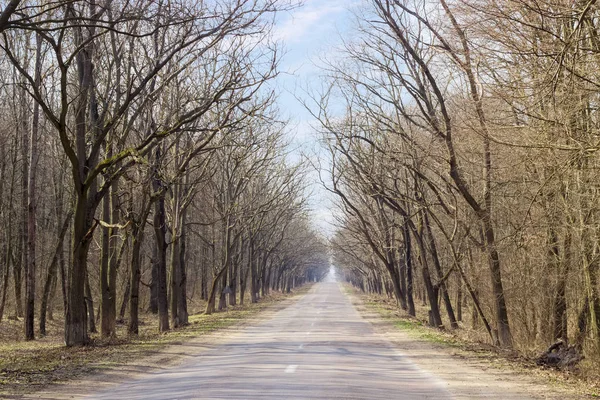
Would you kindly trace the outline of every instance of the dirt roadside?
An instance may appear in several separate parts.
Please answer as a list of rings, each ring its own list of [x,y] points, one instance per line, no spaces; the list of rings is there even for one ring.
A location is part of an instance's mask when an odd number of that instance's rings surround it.
[[[385,318],[372,307],[365,304],[361,296],[347,290],[343,290],[350,298],[354,306],[363,318],[372,324],[377,334],[394,344],[400,355],[407,357],[423,370],[441,379],[446,383],[448,391],[458,399],[496,399],[500,400],[517,399],[589,399],[598,397],[589,393],[584,393],[585,389],[575,384],[569,384],[553,379],[553,375],[536,368],[527,369],[523,366],[509,364],[506,360],[489,356],[481,356],[458,347],[453,347],[443,344],[416,338],[395,325],[394,320]]]
[[[145,375],[158,373],[162,371],[179,365],[215,347],[231,338],[248,326],[257,324],[272,317],[277,312],[289,306],[314,288],[306,290],[300,290],[297,294],[272,304],[266,308],[243,320],[239,320],[235,324],[195,338],[164,346],[155,351],[148,352],[124,364],[105,364],[99,365],[91,364],[66,380],[48,385],[32,393],[10,395],[0,394],[1,399],[43,399],[54,400],[79,399],[94,392],[109,388]]]

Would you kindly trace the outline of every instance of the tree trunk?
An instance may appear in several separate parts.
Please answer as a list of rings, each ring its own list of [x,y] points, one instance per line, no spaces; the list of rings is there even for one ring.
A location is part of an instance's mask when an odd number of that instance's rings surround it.
[[[124,318],[130,296],[131,288],[131,276],[128,276],[128,278],[123,296],[121,304],[118,319],[119,324],[124,322]]]
[[[403,228],[404,243],[405,249],[405,256],[407,283],[407,295],[408,311],[409,315],[414,316],[416,315],[415,310],[413,291],[413,265],[412,246],[410,234],[410,231],[408,227],[408,223],[405,219],[405,222]]]
[[[444,276],[438,256],[437,247],[430,224],[429,218],[427,212],[423,212],[423,220],[425,228],[425,233],[429,239],[430,250],[434,267],[436,271],[438,280],[441,280]],[[451,326],[451,328],[456,329],[459,327],[457,322],[445,282],[440,282],[437,286],[441,292],[442,296]]]
[[[157,259],[158,255],[156,241],[154,241],[152,248],[151,271],[150,296],[149,311],[154,314],[158,314],[158,264]]]
[[[87,320],[84,289],[87,272],[87,257],[89,248],[93,234],[93,226],[89,215],[90,211],[87,196],[87,191],[81,192],[80,190],[76,195],[76,200],[73,223],[72,250],[72,261],[69,268],[67,288],[67,307],[65,325],[65,343],[68,346],[83,345],[88,344],[89,340],[87,333]]]
[[[106,338],[115,335],[115,327],[110,317],[110,313],[111,293],[112,289],[109,283],[109,263],[112,253],[111,244],[112,228],[101,226],[101,246],[100,269],[100,314],[101,320],[100,327],[101,337]],[[102,203],[102,218],[106,223],[111,224],[111,209],[112,199],[110,195],[106,195]]]
[[[64,246],[64,241],[72,216],[70,214],[66,217],[58,236],[58,241],[48,270],[40,307],[39,324],[40,335],[46,335],[46,314],[48,301],[53,283],[57,281],[57,273],[60,256],[60,254],[63,250]]]
[[[225,265],[225,267],[221,269],[213,279],[209,293],[207,307],[205,311],[205,314],[209,315],[215,312],[216,308],[216,296],[219,280],[221,280],[227,269]]]
[[[426,249],[423,239],[420,232],[414,232],[419,248],[419,257],[421,265],[422,275],[430,307],[430,325],[438,328],[442,326],[442,322],[438,304],[438,290],[432,283],[428,265]]]
[[[239,249],[240,245],[239,240],[234,244],[238,251],[236,254],[236,258],[232,261],[230,265],[229,280],[229,289],[230,291],[228,296],[230,305],[235,306],[237,302],[236,295],[237,297],[237,284],[239,265],[239,255],[241,250]]]
[[[63,316],[66,320],[67,305],[68,299],[67,276],[65,265],[65,260],[64,253],[62,250],[59,254],[60,279],[61,285],[61,291],[63,299]]]
[[[92,334],[97,332],[95,315],[94,312],[94,304],[90,285],[89,280],[89,276],[90,275],[86,274],[85,289],[85,297],[89,330]]]
[[[166,255],[167,245],[165,240],[166,234],[164,200],[164,196],[156,201],[154,220],[154,227],[157,245],[157,256],[156,260],[157,266],[157,300],[159,319],[159,331],[164,332],[169,330],[168,304],[167,291],[167,286]]]
[[[186,269],[187,265],[186,258],[186,244],[187,236],[186,231],[187,207],[182,210],[181,221],[181,226],[180,230],[181,232],[178,258],[179,256],[179,288],[178,292],[179,294],[177,303],[179,320],[180,325],[188,325],[187,289],[187,274]]]
[[[169,298],[170,319],[172,328],[175,328],[179,327],[180,323],[178,315],[178,300],[180,296],[179,290],[180,288],[180,269],[179,265],[180,257],[180,241],[178,227],[175,221],[172,229],[173,235],[173,239],[171,243],[169,278]],[[174,220],[179,218],[176,210]]]
[[[4,268],[2,280],[3,284],[2,285],[2,292],[0,300],[0,323],[3,318],[6,301],[8,291],[10,271],[10,258],[9,251],[10,245],[5,245],[3,251],[3,262]]]
[[[154,217],[153,221],[154,227],[157,251],[156,255],[157,271],[157,300],[159,319],[159,331],[164,332],[169,330],[168,302],[167,291],[167,278],[166,255],[167,248],[166,237],[165,202],[165,195],[163,191],[155,202]],[[153,174],[153,189],[156,194],[162,192],[162,184],[158,170],[161,158],[161,148],[156,148],[155,170]]]
[[[250,269],[250,279],[251,299],[251,303],[257,303],[258,299],[258,294],[257,269],[256,262],[255,245],[253,237],[250,241],[249,257]]]
[[[38,102],[34,102],[33,117],[31,131],[31,136],[29,141],[30,147],[27,151],[29,159],[28,165],[27,194],[28,201],[27,208],[27,250],[26,279],[25,329],[25,336],[26,340],[31,340],[35,339],[34,326],[35,300],[36,274],[36,214],[37,206],[36,183],[36,177],[38,153],[38,141],[40,110]],[[35,85],[39,88],[41,77],[41,49],[42,43],[40,35],[36,33]]]
[[[553,335],[555,340],[562,339],[566,345],[568,342],[568,336],[566,286],[571,262],[571,242],[572,234],[568,228],[565,233],[563,244],[563,251],[564,255],[559,265],[560,270],[557,271],[558,279],[554,300],[553,324],[554,330]]]
[[[141,254],[141,250],[144,239],[144,231],[150,211],[152,208],[152,200],[149,200],[142,210],[138,219],[133,219],[132,236],[132,249],[129,276],[131,287],[129,299],[129,310],[128,333],[134,335],[138,335],[139,331],[139,288],[141,276],[141,265],[142,261]],[[154,260],[152,270],[154,276],[155,266]],[[154,245],[154,250],[158,247]]]

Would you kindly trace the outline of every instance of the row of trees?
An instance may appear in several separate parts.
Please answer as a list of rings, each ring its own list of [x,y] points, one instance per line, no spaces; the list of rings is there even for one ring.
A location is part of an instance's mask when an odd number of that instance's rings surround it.
[[[188,323],[188,303],[206,299],[206,314],[243,300],[248,289],[253,303],[272,289],[287,290],[307,279],[319,279],[327,263],[324,247],[308,221],[303,168],[290,162],[283,133],[286,125],[279,120],[269,82],[276,76],[277,46],[269,40],[274,13],[293,5],[280,0],[162,1],[69,0],[52,2],[12,1],[0,13],[1,76],[0,217],[2,221],[0,321],[7,307],[13,307],[16,318],[24,317],[25,338],[35,338],[35,316],[39,317],[39,334],[45,334],[47,313],[52,318],[58,292],[62,292],[65,323],[65,342],[68,346],[86,344],[98,318],[102,337],[115,336],[115,324],[128,310],[128,332],[137,335],[141,300],[148,299],[149,309],[158,314],[160,331]],[[117,314],[117,299],[124,300]]]
[[[500,2],[477,0],[371,0],[358,18],[356,39],[344,44],[345,61],[328,63],[329,90],[317,100],[314,112],[321,122],[324,140],[332,161],[326,185],[339,202],[339,229],[333,242],[337,265],[343,266],[346,278],[365,290],[393,294],[402,308],[415,315],[415,297],[429,305],[429,320],[432,325],[458,327],[468,306],[475,327],[487,333],[491,342],[508,347],[533,348],[560,339],[574,343],[592,356],[600,353],[599,239],[598,174],[598,117],[600,45],[598,38],[600,9],[594,1],[562,0],[507,0]],[[341,117],[339,103],[346,107]]]

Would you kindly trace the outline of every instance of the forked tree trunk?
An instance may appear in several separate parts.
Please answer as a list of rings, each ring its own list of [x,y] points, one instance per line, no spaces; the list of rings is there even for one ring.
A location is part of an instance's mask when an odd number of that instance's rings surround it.
[[[441,266],[437,250],[437,245],[434,238],[427,212],[423,212],[423,220],[425,228],[425,234],[429,237],[430,252],[435,270],[436,270],[438,280],[442,279],[444,275]],[[437,286],[439,287],[451,326],[451,328],[456,329],[459,327],[457,322],[445,282],[440,282]]]
[[[442,322],[438,302],[438,290],[432,283],[428,263],[426,249],[421,232],[415,231],[414,233],[419,249],[419,259],[421,264],[422,276],[426,292],[430,307],[430,315],[429,322],[431,326],[438,328],[442,326]]]

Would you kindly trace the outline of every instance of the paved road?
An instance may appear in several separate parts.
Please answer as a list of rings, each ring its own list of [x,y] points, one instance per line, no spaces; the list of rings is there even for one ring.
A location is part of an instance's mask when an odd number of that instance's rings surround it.
[[[441,381],[419,369],[382,338],[376,336],[370,324],[362,319],[335,282],[318,283],[310,292],[293,305],[279,312],[271,319],[233,335],[230,340],[200,355],[187,364],[118,386],[90,397],[94,399],[158,400],[167,399],[383,399],[447,399],[452,398]]]

